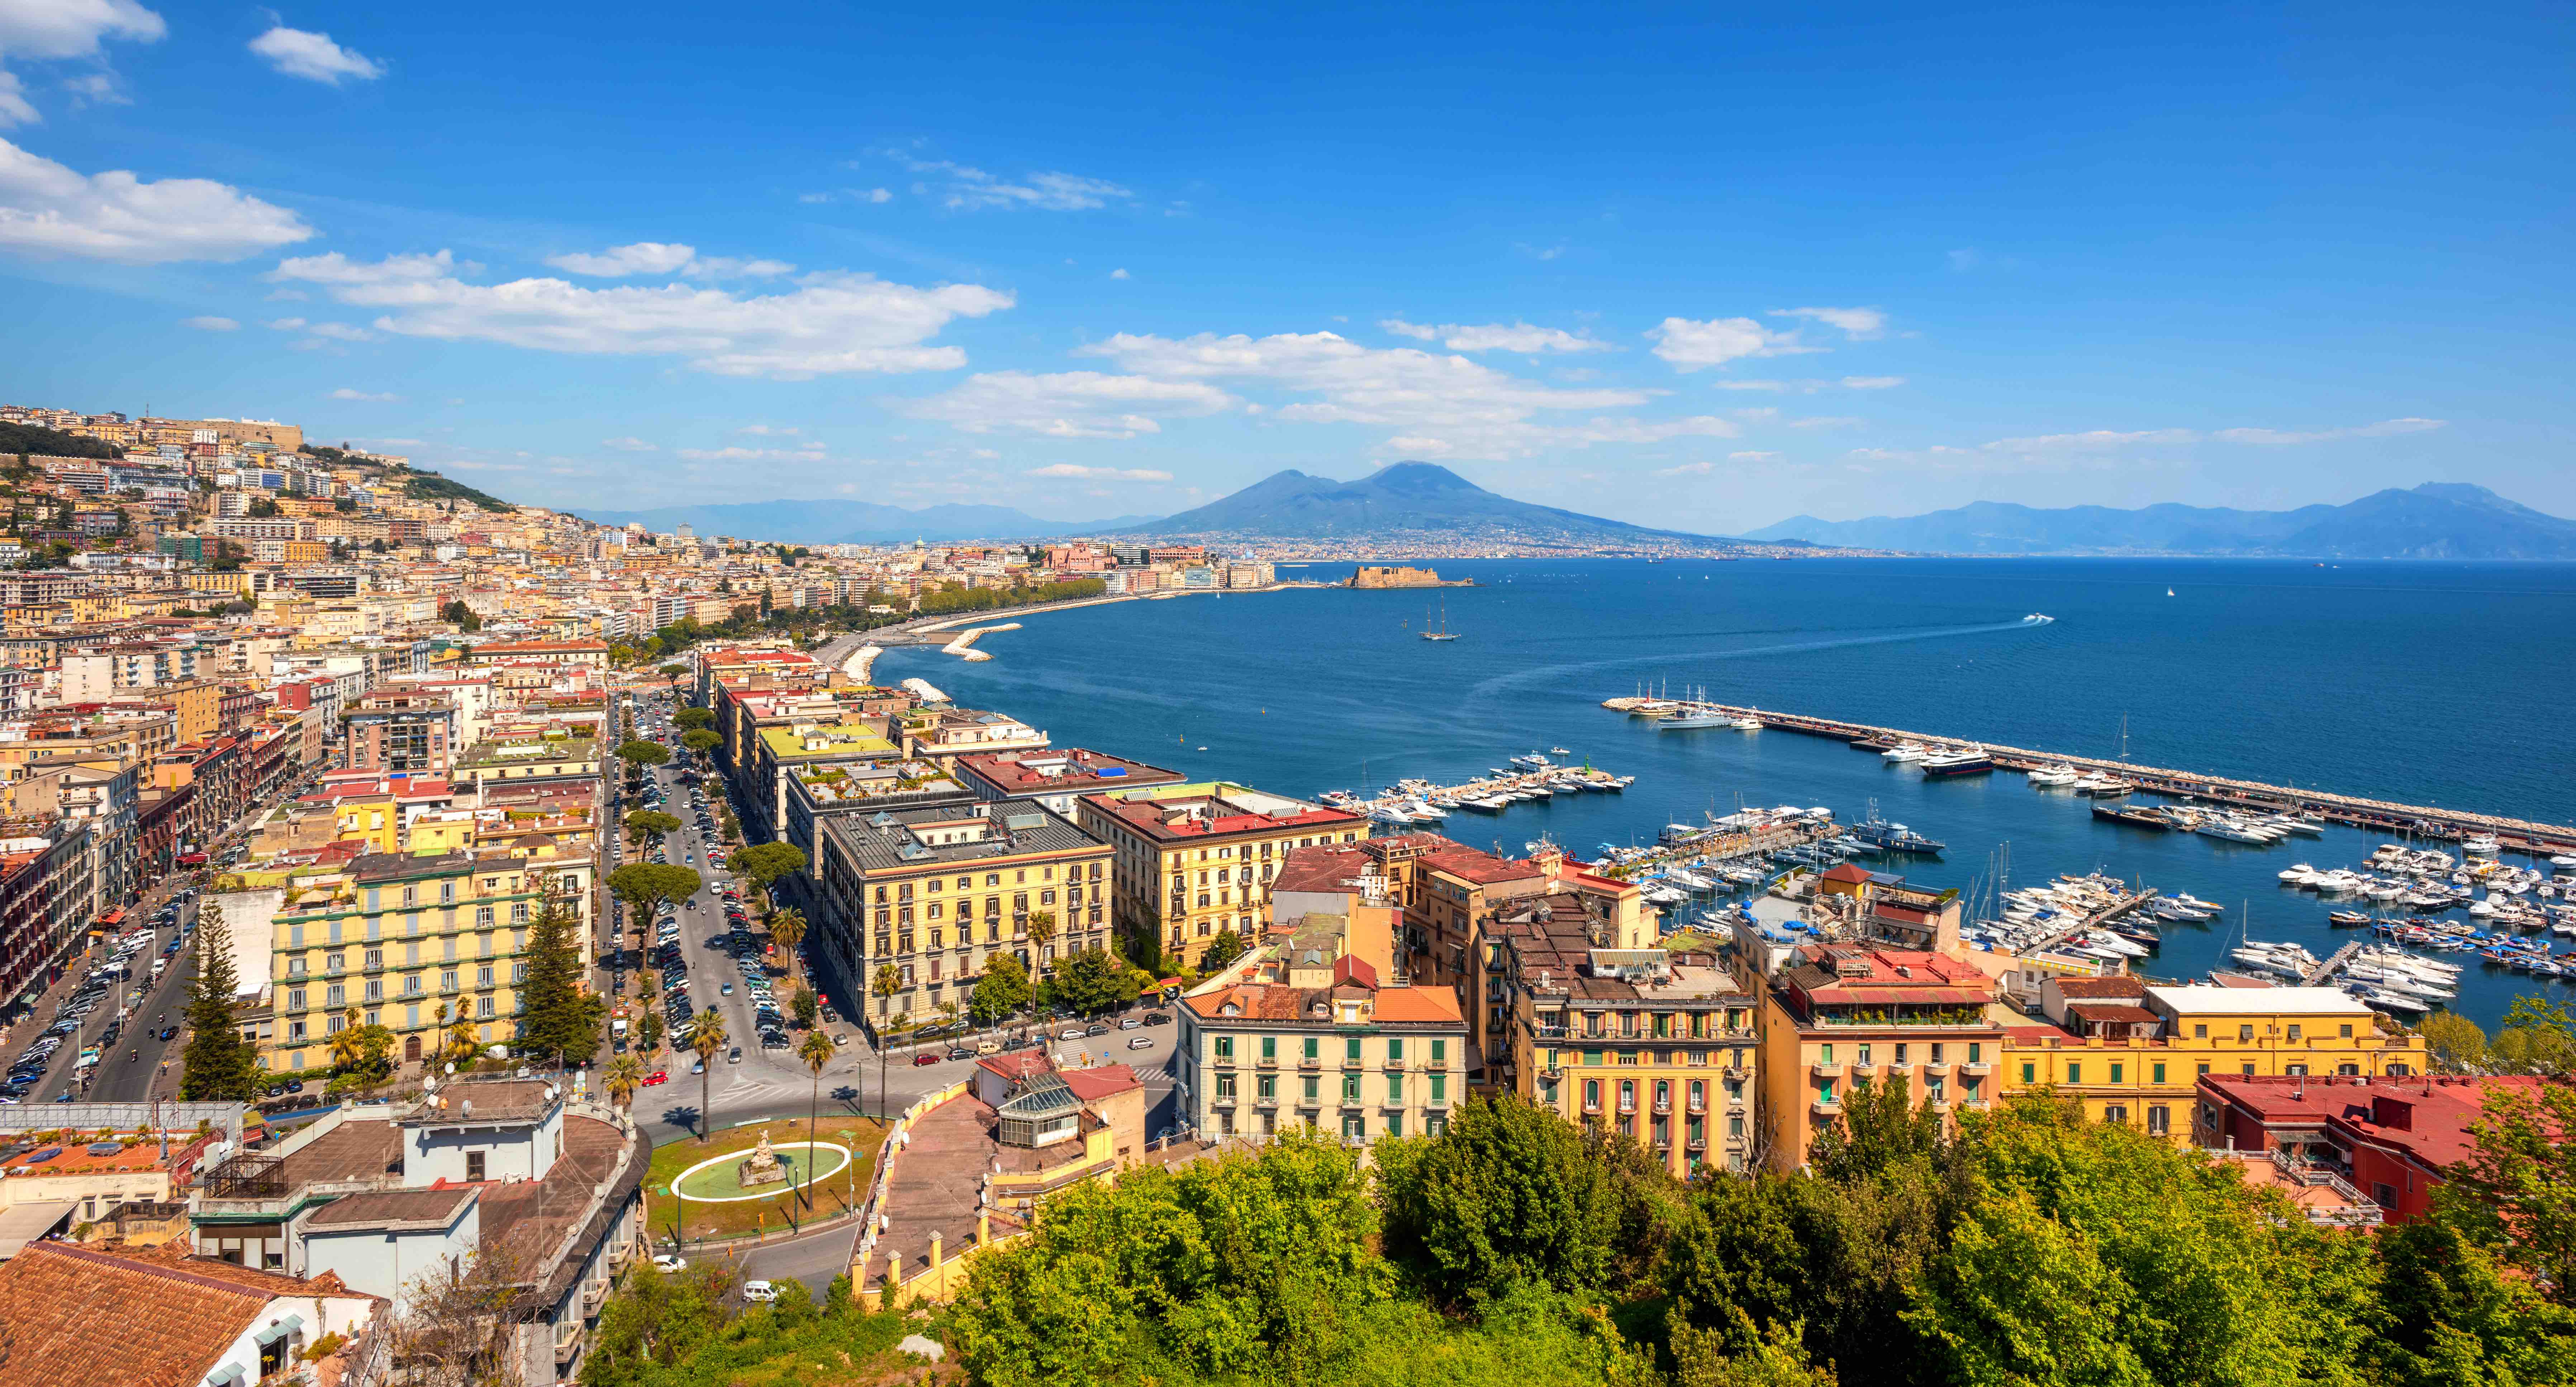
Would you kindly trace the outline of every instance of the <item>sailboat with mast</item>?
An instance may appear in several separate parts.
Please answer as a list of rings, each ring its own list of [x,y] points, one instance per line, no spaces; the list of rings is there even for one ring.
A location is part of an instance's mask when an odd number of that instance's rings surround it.
[[[1449,630],[1446,625],[1444,596],[1438,603],[1437,623],[1420,634],[1426,641],[1452,641],[1459,638],[1459,634]]]

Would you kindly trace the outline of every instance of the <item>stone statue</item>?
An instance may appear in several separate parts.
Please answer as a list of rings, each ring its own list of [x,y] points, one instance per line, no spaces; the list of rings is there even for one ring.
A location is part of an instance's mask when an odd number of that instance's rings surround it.
[[[766,1129],[762,1129],[755,1151],[737,1166],[738,1185],[745,1188],[784,1181],[787,1177],[781,1161],[771,1148]]]

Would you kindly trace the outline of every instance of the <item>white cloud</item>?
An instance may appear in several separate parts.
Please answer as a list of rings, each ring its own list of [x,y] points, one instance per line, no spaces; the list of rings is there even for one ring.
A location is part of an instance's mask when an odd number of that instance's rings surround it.
[[[1028,207],[1043,210],[1084,210],[1102,207],[1112,200],[1126,201],[1134,196],[1128,188],[1114,183],[1058,171],[1033,172],[1013,183],[987,171],[951,161],[920,161],[898,153],[894,157],[915,174],[943,176],[948,182],[937,194],[947,208],[963,210]]]
[[[801,428],[789,426],[778,426],[757,423],[738,427],[734,432],[742,435],[792,437],[801,435]]]
[[[2131,431],[2101,430],[1999,439],[1982,445],[1988,451],[2026,454],[2099,452],[2139,445],[2181,444],[2196,441],[2198,434],[2186,428]]]
[[[640,242],[611,248],[600,254],[570,253],[546,257],[544,264],[585,276],[613,278],[644,274],[666,274],[675,272],[695,259],[695,249],[687,244]]]
[[[1665,477],[1674,476],[1707,474],[1713,471],[1714,463],[1705,459],[1668,468],[1656,470],[1652,475]]]
[[[346,387],[342,387],[331,392],[330,398],[342,401],[389,402],[399,400],[399,396],[389,393],[369,393]]]
[[[966,432],[1019,431],[1060,438],[1126,438],[1161,432],[1159,417],[1195,417],[1218,413],[1238,403],[1229,393],[1203,382],[1083,371],[1043,374],[1010,371],[977,374],[952,390],[901,406],[910,417],[945,421]]]
[[[333,41],[326,33],[289,28],[280,24],[253,39],[247,47],[281,74],[336,86],[346,79],[373,80],[384,75],[385,66]]]
[[[1732,436],[1737,426],[1713,417],[1658,422],[1608,416],[1566,426],[1535,422],[1541,412],[1632,408],[1653,398],[1647,391],[1622,389],[1560,390],[1512,376],[1466,358],[1409,348],[1368,349],[1329,332],[1264,337],[1201,335],[1183,339],[1121,334],[1080,349],[1078,354],[1113,358],[1129,371],[1154,379],[1245,380],[1311,396],[1272,412],[1279,420],[1389,426],[1402,430],[1382,446],[1413,455],[1492,459],[1528,456],[1543,449],[1611,442],[1651,442],[1685,435]]]
[[[1799,387],[1787,381],[1774,379],[1722,379],[1713,383],[1722,390],[1783,392]]]
[[[277,331],[292,331],[301,329],[306,326],[307,320],[301,317],[284,317],[267,321],[265,325]]]
[[[1794,334],[1773,331],[1747,316],[1699,321],[1670,316],[1644,335],[1657,341],[1654,354],[1686,373],[1736,360],[1821,350],[1799,345]]]
[[[1906,383],[1906,378],[1898,376],[1845,376],[1840,382],[1845,388],[1864,390],[1886,389],[1900,387]]]
[[[1736,451],[1729,454],[1730,460],[1745,461],[1771,461],[1782,455],[1774,451]]]
[[[2266,446],[2289,446],[2347,439],[2385,437],[2429,431],[2445,427],[2447,420],[2405,417],[2364,425],[2303,432],[2256,428],[2231,428],[2216,432],[2210,436],[2220,442]]]
[[[601,440],[601,446],[624,452],[649,452],[658,451],[657,445],[633,436],[624,436]]]
[[[1118,469],[1082,466],[1073,464],[1055,464],[1028,471],[1025,475],[1034,477],[1152,482],[1170,482],[1173,475],[1166,471],[1147,469]]]
[[[122,169],[87,176],[0,139],[0,248],[42,257],[73,257],[139,264],[192,260],[230,261],[311,237],[315,233],[295,213],[243,194],[228,185],[200,179],[142,180]]]
[[[229,332],[238,330],[240,323],[233,318],[211,315],[189,317],[183,320],[183,325],[203,331],[216,332]]]
[[[793,291],[745,298],[713,288],[687,286],[586,288],[555,278],[526,278],[495,285],[470,284],[462,276],[476,271],[442,250],[433,255],[394,256],[379,262],[353,262],[338,253],[284,260],[271,277],[321,284],[341,303],[390,310],[372,324],[382,332],[441,339],[489,341],[535,350],[583,354],[683,355],[698,369],[725,375],[802,379],[825,374],[957,369],[967,360],[961,347],[924,345],[957,316],[979,317],[1014,306],[1012,295],[967,283],[918,288],[839,271],[804,275]]]
[[[167,26],[158,14],[133,0],[0,0],[0,63],[27,60],[101,59],[106,39],[154,42],[166,36]],[[0,127],[40,122],[42,116],[25,96],[21,80],[14,72],[0,69]],[[115,100],[113,78],[105,74],[73,79],[67,86],[77,94],[95,100]]]
[[[308,330],[313,336],[347,342],[364,342],[376,340],[375,334],[354,326],[331,322],[313,323]]]
[[[1381,327],[1394,334],[1422,340],[1439,340],[1449,349],[1461,351],[1502,351],[1523,354],[1611,350],[1609,343],[1560,329],[1536,327],[1525,322],[1505,324],[1425,326],[1396,319],[1382,320]]]
[[[1868,340],[1884,335],[1887,316],[1883,310],[1875,307],[1801,307],[1771,310],[1771,315],[1801,318],[1819,322],[1842,330],[1851,340]]]
[[[1856,417],[1847,416],[1796,417],[1787,421],[1789,427],[1805,429],[1814,428],[1830,428],[1860,425],[1864,421]]]
[[[733,446],[713,450],[679,449],[676,456],[691,461],[732,461],[775,460],[811,462],[825,460],[825,451],[821,443],[809,443],[794,449],[764,449]]]
[[[715,279],[746,277],[772,277],[794,271],[795,266],[778,260],[699,256],[693,247],[679,243],[640,242],[611,248],[601,253],[567,253],[545,258],[545,264],[568,272],[594,278],[622,278],[643,275],[679,274],[694,278]]]
[[[1122,267],[1113,270],[1109,277],[1114,280],[1127,280],[1131,278],[1130,272]]]

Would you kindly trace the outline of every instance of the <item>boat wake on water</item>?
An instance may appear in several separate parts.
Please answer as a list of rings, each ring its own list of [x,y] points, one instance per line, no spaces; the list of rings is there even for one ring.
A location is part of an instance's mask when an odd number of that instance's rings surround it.
[[[1940,639],[2029,629],[2054,622],[2054,618],[2033,614],[2013,621],[1966,626],[1951,626],[1892,631],[1739,648],[1684,652],[1667,651],[1651,655],[1546,665],[1496,676],[1476,684],[1469,692],[1469,698],[1490,696],[1506,689],[1560,680],[1563,676],[1580,672],[1646,666],[1671,666],[1681,661],[1764,657],[1855,646]]]

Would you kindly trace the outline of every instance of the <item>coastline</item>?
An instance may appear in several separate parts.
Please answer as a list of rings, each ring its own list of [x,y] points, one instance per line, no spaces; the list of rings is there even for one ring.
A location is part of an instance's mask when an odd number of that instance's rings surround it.
[[[1180,598],[1203,595],[1251,595],[1293,590],[1316,590],[1342,587],[1338,584],[1306,582],[1282,582],[1259,588],[1221,589],[1210,588],[1109,595],[1023,608],[995,608],[903,628],[914,633],[944,632],[962,625],[988,622],[994,617],[1006,615],[1014,619],[1107,604]]]

